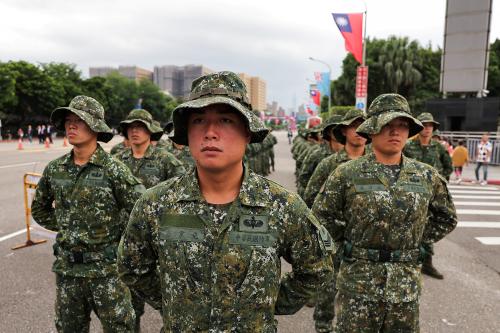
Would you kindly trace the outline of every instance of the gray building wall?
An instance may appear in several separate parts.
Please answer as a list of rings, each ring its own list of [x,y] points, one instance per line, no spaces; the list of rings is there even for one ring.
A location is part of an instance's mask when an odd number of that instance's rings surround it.
[[[197,78],[203,75],[214,72],[213,70],[201,65],[188,65],[182,66],[167,65],[163,66],[155,66],[154,70],[153,79],[154,83],[159,86],[161,90],[166,91],[175,97],[184,98],[188,96],[190,91],[192,82]]]

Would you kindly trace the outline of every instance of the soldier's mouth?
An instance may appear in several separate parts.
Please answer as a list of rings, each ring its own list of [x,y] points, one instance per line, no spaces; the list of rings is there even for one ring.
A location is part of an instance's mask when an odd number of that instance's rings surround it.
[[[222,149],[218,148],[219,147],[210,146],[206,146],[201,149],[201,152],[209,151],[222,152]]]

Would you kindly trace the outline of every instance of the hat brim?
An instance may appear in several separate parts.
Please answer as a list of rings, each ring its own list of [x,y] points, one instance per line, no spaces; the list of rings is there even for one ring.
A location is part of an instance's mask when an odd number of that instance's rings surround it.
[[[353,122],[359,119],[365,120],[365,118],[361,116],[360,116],[339,122],[339,124],[333,129],[333,133],[335,137],[338,142],[344,145],[346,144],[346,138],[342,133],[342,128],[350,126]]]
[[[120,130],[123,136],[128,139],[127,128],[128,126],[134,122],[140,122],[145,125],[149,132],[150,132],[150,136],[152,141],[157,141],[161,138],[164,133],[162,128],[155,126],[154,125],[149,123],[142,119],[126,119],[128,120],[121,121],[119,127],[120,125]]]
[[[80,110],[68,107],[59,107],[54,110],[51,114],[50,119],[56,128],[61,131],[65,131],[64,123],[67,112],[70,112],[76,115],[86,123],[92,131],[97,133],[97,140],[103,142],[107,143],[112,139],[114,135],[112,131],[103,119],[96,119],[87,112]]]
[[[255,143],[262,142],[269,132],[269,131],[257,117],[246,107],[233,99],[223,96],[211,96],[200,98],[183,103],[176,107],[173,112],[173,122],[174,126],[173,133],[168,137],[174,142],[181,145],[188,145],[187,117],[188,117],[190,111],[198,110],[211,105],[220,104],[229,105],[242,115],[249,129],[251,136],[250,143]]]
[[[422,125],[426,123],[432,123],[433,125],[433,129],[435,130],[439,129],[440,125],[440,123],[436,121],[432,120],[421,120],[419,121],[423,124]]]
[[[381,131],[382,127],[386,125],[396,118],[405,118],[410,120],[409,137],[411,137],[419,133],[423,128],[423,126],[421,122],[407,113],[405,112],[397,112],[385,112],[379,115],[370,117],[366,120],[357,128],[356,132],[360,135],[370,140],[370,135],[378,134]]]

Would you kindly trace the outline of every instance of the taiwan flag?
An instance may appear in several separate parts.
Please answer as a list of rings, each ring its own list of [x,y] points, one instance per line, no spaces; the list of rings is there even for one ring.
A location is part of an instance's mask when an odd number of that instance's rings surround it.
[[[311,89],[310,91],[310,95],[313,102],[315,104],[319,106],[320,104],[320,98],[321,94],[320,94],[319,90]]]
[[[341,33],[345,40],[345,47],[347,51],[352,53],[355,59],[361,64],[362,62],[362,55],[363,51],[362,46],[363,17],[363,13],[350,13],[346,14],[338,13],[332,13],[333,18]]]

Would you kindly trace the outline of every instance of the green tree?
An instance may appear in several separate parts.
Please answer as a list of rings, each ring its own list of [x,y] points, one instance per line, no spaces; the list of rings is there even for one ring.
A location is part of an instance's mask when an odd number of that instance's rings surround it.
[[[76,65],[74,64],[58,63],[52,62],[50,63],[45,63],[41,64],[41,68],[43,72],[54,80],[54,82],[63,93],[61,97],[64,105],[68,105],[74,97],[83,93],[82,84],[81,72],[76,69]]]
[[[150,112],[155,120],[165,123],[170,119],[171,113],[173,109],[169,103],[173,101],[172,97],[162,92],[152,81],[146,80],[141,80],[138,85],[138,92],[139,96],[142,100],[142,107]]]
[[[487,86],[489,91],[488,97],[496,97],[500,96],[500,39],[496,39],[490,46],[489,60],[488,75],[488,82]]]
[[[329,100],[328,96],[322,96],[320,104],[320,113],[328,112],[329,106]]]

